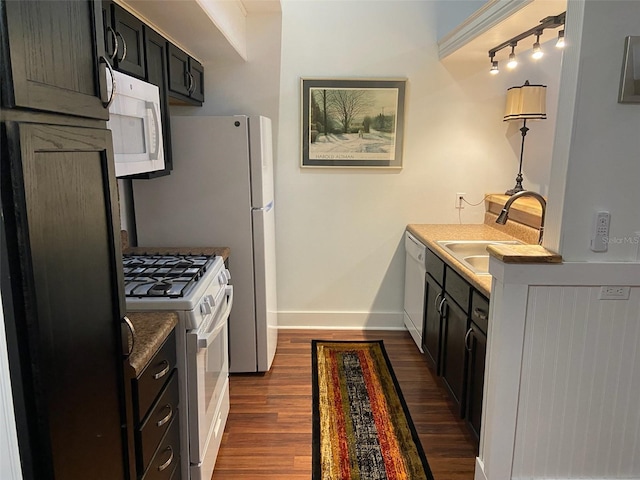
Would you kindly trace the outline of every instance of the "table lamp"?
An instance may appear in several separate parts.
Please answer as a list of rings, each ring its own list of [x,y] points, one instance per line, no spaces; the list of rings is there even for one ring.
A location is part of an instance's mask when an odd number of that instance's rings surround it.
[[[503,121],[523,120],[523,126],[520,130],[522,135],[522,139],[518,174],[517,174],[515,187],[504,192],[507,195],[511,195],[524,190],[522,183],[523,178],[522,173],[522,167],[525,137],[529,129],[527,126],[527,120],[537,120],[546,119],[546,85],[531,85],[527,79],[524,85],[511,87],[507,91],[506,104],[504,117]]]

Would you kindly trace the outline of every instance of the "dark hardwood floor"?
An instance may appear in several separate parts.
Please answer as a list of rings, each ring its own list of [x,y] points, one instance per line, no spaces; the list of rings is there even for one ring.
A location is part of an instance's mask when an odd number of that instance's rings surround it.
[[[389,357],[436,480],[472,480],[476,453],[475,444],[463,421],[454,414],[453,407],[438,379],[427,366],[407,331],[362,331],[284,330],[279,332],[278,350],[271,370],[265,374],[232,374],[230,380],[231,408],[212,480],[266,479],[279,480],[311,480],[311,474],[311,339],[338,339],[342,340],[383,339]]]

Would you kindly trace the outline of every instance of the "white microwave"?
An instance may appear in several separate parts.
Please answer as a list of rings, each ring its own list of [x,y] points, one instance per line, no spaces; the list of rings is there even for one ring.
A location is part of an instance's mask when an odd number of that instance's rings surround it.
[[[115,162],[115,169],[116,177],[120,177],[160,170],[164,169],[164,155],[159,93],[159,87],[114,70],[113,75],[113,82],[115,89],[112,102],[109,108],[109,120],[106,125],[112,132]],[[107,81],[109,96],[114,89]]]

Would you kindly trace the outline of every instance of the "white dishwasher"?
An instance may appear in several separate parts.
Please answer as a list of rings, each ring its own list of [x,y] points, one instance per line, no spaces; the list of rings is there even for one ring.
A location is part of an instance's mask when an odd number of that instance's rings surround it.
[[[422,336],[425,295],[425,284],[426,266],[425,262],[426,252],[426,247],[410,233],[406,231],[405,236],[406,264],[405,269],[404,306],[404,323],[422,354],[423,353],[422,342]]]

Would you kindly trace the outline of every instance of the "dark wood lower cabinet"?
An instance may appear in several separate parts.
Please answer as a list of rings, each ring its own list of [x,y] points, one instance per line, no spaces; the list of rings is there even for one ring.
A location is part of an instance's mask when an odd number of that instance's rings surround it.
[[[130,377],[131,393],[131,407],[133,411],[133,428],[135,432],[136,477],[145,480],[167,480],[180,477],[181,465],[179,403],[179,377],[182,373],[177,369],[176,338],[175,330],[171,332],[158,351],[144,368],[137,376],[131,367],[125,369]],[[175,478],[175,468],[179,471]]]
[[[481,423],[489,309],[489,300],[470,285],[468,281],[430,250],[427,250],[427,272],[425,286],[425,306],[422,345],[427,361],[441,378],[457,407],[460,417],[464,418],[472,433],[479,439]]]
[[[460,408],[461,416],[464,412],[465,367],[466,359],[466,353],[464,341],[467,330],[467,313],[454,302],[449,296],[445,294],[445,303],[443,307],[443,338],[441,360],[441,374],[444,381],[451,393],[454,400]]]
[[[21,458],[34,461],[23,473],[25,479],[50,480],[116,480],[125,479],[126,453],[125,449],[123,373],[121,367],[122,349],[120,321],[124,313],[122,274],[120,244],[114,240],[120,227],[110,130],[28,123],[4,122],[2,128],[1,196],[3,229],[6,239],[3,262],[8,267],[10,279],[7,290],[3,281],[3,299],[9,290],[13,309],[4,319],[13,344],[9,357],[12,379],[18,393],[14,400],[18,418],[27,418],[24,424],[18,422]]]
[[[442,287],[427,273],[425,284],[425,307],[423,333],[423,349],[430,364],[435,368],[437,373],[439,373],[440,359],[441,329],[442,319],[439,308],[440,304],[444,297],[442,295]]]
[[[465,417],[475,436],[479,438],[480,433],[482,408],[485,364],[487,337],[485,333],[476,325],[472,323],[466,339],[466,345],[468,349],[467,377],[466,394],[466,402]]]

